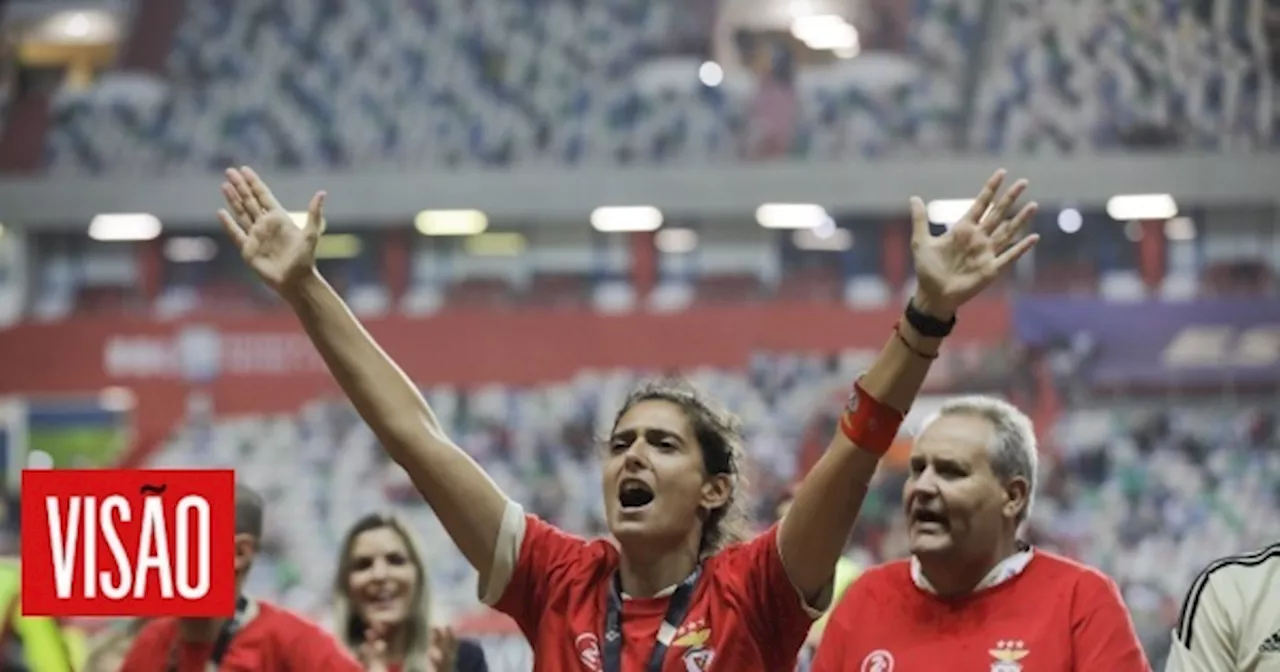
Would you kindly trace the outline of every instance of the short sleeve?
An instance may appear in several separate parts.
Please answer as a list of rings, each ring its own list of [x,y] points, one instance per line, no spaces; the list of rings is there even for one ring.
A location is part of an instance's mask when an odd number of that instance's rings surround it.
[[[519,544],[509,548],[518,548],[504,585],[493,585],[498,576],[496,568],[485,597],[500,596],[489,605],[514,619],[524,634],[532,640],[539,631],[541,614],[551,601],[554,586],[577,567],[585,555],[592,552],[593,545],[579,537],[568,534],[535,516],[522,514],[519,523],[512,526],[518,528]],[[496,554],[512,543],[511,539],[502,540],[508,526],[505,519]]]
[[[1072,634],[1075,653],[1075,669],[1080,672],[1103,670],[1110,672],[1148,672],[1150,668],[1130,617],[1117,586],[1111,579],[1095,571],[1086,571],[1077,583],[1074,599]]]
[[[800,592],[791,582],[784,569],[778,545],[778,527],[776,523],[765,532],[749,542],[722,551],[720,561],[724,564],[717,571],[726,573],[741,582],[745,598],[751,606],[749,625],[758,641],[774,641],[778,644],[766,651],[766,657],[778,652],[795,652],[803,645],[813,621],[822,614],[822,609],[806,605]],[[793,658],[789,660],[771,660],[768,669],[783,669],[796,664]]]
[[[1236,665],[1234,642],[1237,638],[1222,594],[1221,577],[1206,573],[1198,577],[1185,597],[1166,667],[1166,672],[1212,672],[1234,669]]]

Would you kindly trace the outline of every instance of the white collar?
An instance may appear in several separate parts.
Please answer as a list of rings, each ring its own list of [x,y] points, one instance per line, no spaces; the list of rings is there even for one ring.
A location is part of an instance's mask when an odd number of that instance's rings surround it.
[[[1011,579],[1024,571],[1033,557],[1033,548],[1026,547],[998,563],[970,592],[975,592],[998,585]],[[933,594],[937,594],[936,590],[924,575],[918,558],[912,556],[910,562],[910,573],[914,584],[923,591]]]
[[[682,580],[681,582],[671,585],[659,591],[653,595],[651,599],[670,597],[683,582]],[[620,595],[624,601],[634,599],[633,597],[624,592]]]

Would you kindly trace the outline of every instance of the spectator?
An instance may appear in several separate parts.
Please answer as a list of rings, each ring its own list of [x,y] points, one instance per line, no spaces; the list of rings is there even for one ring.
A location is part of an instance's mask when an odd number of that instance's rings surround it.
[[[421,549],[400,520],[388,514],[369,514],[357,521],[348,531],[342,543],[333,586],[335,598],[335,624],[342,639],[350,651],[359,654],[364,646],[370,629],[378,628],[386,645],[379,657],[387,672],[487,672],[483,649],[468,640],[457,641],[449,627],[432,627],[429,583]]]

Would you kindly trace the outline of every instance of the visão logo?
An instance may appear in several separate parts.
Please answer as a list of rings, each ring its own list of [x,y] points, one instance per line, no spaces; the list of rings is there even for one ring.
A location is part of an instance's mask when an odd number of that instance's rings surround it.
[[[232,470],[26,470],[22,473],[21,508],[22,614],[46,616],[150,616],[225,617],[234,614],[236,594],[234,569],[235,483]]]

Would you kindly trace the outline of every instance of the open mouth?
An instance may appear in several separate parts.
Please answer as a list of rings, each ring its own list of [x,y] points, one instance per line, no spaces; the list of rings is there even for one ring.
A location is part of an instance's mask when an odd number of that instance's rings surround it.
[[[655,497],[653,490],[644,482],[632,479],[623,480],[619,488],[619,502],[624,510],[631,510],[640,509],[652,503]]]
[[[395,605],[399,602],[401,595],[401,590],[393,587],[375,589],[365,593],[364,598],[365,603],[371,608],[376,609],[391,607]]]
[[[916,525],[929,526],[936,526],[946,530],[948,524],[948,519],[944,514],[926,509],[916,509],[912,512],[911,519],[912,523]]]

